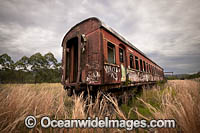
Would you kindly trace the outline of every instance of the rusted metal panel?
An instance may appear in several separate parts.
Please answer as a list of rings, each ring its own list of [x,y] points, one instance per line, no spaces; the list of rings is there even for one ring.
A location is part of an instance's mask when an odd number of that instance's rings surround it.
[[[62,62],[63,66],[63,75],[62,82],[71,85],[69,84],[73,81],[70,81],[65,78],[66,76],[66,61],[67,55],[66,57],[67,47],[67,42],[71,39],[75,37],[78,37],[78,60],[78,69],[77,74],[78,72],[76,83],[82,82],[80,83],[86,83],[88,79],[87,76],[88,76],[91,78],[92,75],[96,75],[87,73],[88,71],[88,66],[90,66],[94,67],[96,66],[91,64],[93,63],[88,63],[88,55],[91,55],[92,59],[93,57],[92,56],[91,50],[96,50],[94,48],[95,48],[99,46],[100,45],[92,46],[94,43],[95,42],[90,40],[99,40],[99,36],[100,35],[93,35],[95,31],[99,30],[100,23],[95,19],[90,19],[92,20],[82,22],[82,23],[77,25],[70,29],[70,30],[66,35],[63,40],[62,47],[63,45],[63,58]],[[73,47],[72,45],[71,51],[73,51],[70,58],[73,62],[74,58],[74,52]],[[70,63],[70,65],[71,71],[73,71],[74,67],[74,63]],[[73,79],[74,77],[74,73],[70,71],[70,78]],[[88,36],[88,38],[87,42],[84,42],[84,38],[81,38],[83,34],[85,37],[86,35],[85,40]],[[93,58],[92,60],[97,61],[95,60],[99,57],[98,56],[97,54],[94,60]],[[99,52],[98,48],[95,52]],[[90,47],[95,47],[89,50],[87,49],[92,48]],[[98,63],[94,63],[92,64],[96,64]],[[99,41],[98,42],[95,43],[99,43]],[[90,44],[90,45],[87,44],[91,43]],[[98,67],[95,68],[98,69]]]
[[[89,84],[94,84],[92,85],[99,84],[101,76],[99,71],[95,70],[92,70],[87,72],[86,82]]]
[[[153,61],[149,58],[141,51],[132,44],[119,34],[110,27],[98,19],[100,22],[102,27],[104,28],[111,33],[122,42],[136,51],[149,60],[154,64],[160,68],[163,69],[159,66]]]
[[[119,55],[116,53],[119,53],[118,48],[119,50],[119,44],[123,42],[119,42],[121,41],[109,33],[104,30],[102,30],[103,36],[103,42],[104,52],[103,50],[104,56],[104,84],[121,83],[122,80],[125,81],[126,75],[126,69],[125,71],[126,67],[124,65],[120,66],[122,65],[119,63]],[[108,57],[107,44],[108,42],[112,43],[115,47],[115,61],[116,59],[115,63],[117,64],[112,64],[108,63]],[[122,75],[123,73],[123,77]]]
[[[84,34],[86,35],[98,29],[99,29],[99,28],[101,25],[100,21],[99,21],[96,19],[88,19],[86,22],[86,20],[81,22],[81,23],[78,24],[73,27],[69,30],[65,36],[63,41],[71,38],[78,35]],[[62,43],[62,47],[64,44],[65,43]]]
[[[108,84],[119,83],[120,83],[121,79],[121,71],[120,66],[106,63],[104,65],[104,83]]]
[[[138,76],[140,76],[140,72],[135,70],[128,69],[127,72],[128,76],[128,80],[132,82],[139,82],[140,81],[140,77]]]
[[[159,69],[162,73],[163,69],[156,64],[146,56],[141,51],[136,48],[112,29],[107,26],[99,20],[95,18],[90,18],[78,24],[71,28],[64,38],[62,43],[63,49],[63,55],[62,60],[63,70],[62,83],[68,86],[77,86],[81,84],[96,85],[119,86],[119,87],[128,81],[132,82],[128,85],[133,85],[136,83],[143,82],[156,81],[162,79],[162,76],[158,76],[157,74],[152,74],[153,69],[143,63],[141,65],[146,68],[147,71],[141,70],[135,70],[136,66],[134,62],[134,69],[130,69],[130,62],[129,57],[130,53],[137,57],[148,64]],[[71,61],[70,67],[72,72],[70,72],[70,81],[66,79],[66,63],[67,55],[66,53],[70,50],[72,51],[70,58],[73,61],[76,56],[74,56],[74,52],[76,52],[74,49],[78,50],[78,62],[74,64]],[[115,47],[115,64],[108,63],[108,51],[107,44],[108,42],[112,43]],[[68,49],[67,42],[71,39],[76,37],[78,38],[78,48],[72,47]],[[123,50],[124,61],[120,61],[119,48]],[[76,70],[77,76],[74,74],[75,66],[78,65],[78,69]],[[73,82],[76,80],[71,81],[75,77],[77,82]],[[140,61],[138,63],[140,66]]]
[[[137,57],[143,61],[148,64],[150,64],[156,67],[151,61],[142,55],[137,51],[126,45],[114,36],[108,32],[104,30],[103,29],[104,39],[104,47],[105,63],[109,60],[106,58],[108,57],[107,50],[106,52],[107,42],[110,42],[115,45],[116,51],[116,65],[112,64],[107,65],[104,64],[104,68],[105,68],[111,71],[105,71],[105,73],[104,77],[106,82],[104,83],[120,83],[124,81],[126,81],[125,74],[131,82],[140,82],[157,81],[158,79],[159,78],[149,73],[151,72],[144,72],[144,68],[145,66],[146,71],[148,70],[148,68],[146,64],[144,65],[142,61],[142,64],[141,65],[139,61],[138,64],[143,66],[143,70],[133,70],[127,69],[130,67],[129,58],[130,53]],[[120,63],[118,54],[119,52],[120,45],[126,46],[124,47],[126,58],[126,64],[124,64]],[[116,66],[119,66],[116,68],[120,68],[121,73],[119,72],[114,71]],[[113,71],[110,70],[113,69]],[[118,78],[121,77],[120,79]],[[123,69],[123,73],[122,71]]]
[[[88,41],[87,46],[88,44],[87,52],[88,50],[87,54],[87,58],[88,58],[86,66],[87,67],[86,69],[87,73],[86,80],[87,83],[95,85],[100,84],[101,84],[102,75],[101,70],[101,61],[102,57],[101,59],[102,54],[100,50],[100,30],[96,30],[96,31],[88,35],[87,34]]]

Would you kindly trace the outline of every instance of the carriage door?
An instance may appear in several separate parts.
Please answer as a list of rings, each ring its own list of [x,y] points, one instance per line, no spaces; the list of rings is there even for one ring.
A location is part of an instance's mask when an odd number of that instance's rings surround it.
[[[67,79],[69,83],[73,83],[76,82],[78,73],[78,38],[76,37],[71,39],[67,42],[67,46],[66,61],[66,79]]]
[[[126,81],[126,51],[124,46],[120,44],[119,47],[119,59],[121,70],[121,81]]]

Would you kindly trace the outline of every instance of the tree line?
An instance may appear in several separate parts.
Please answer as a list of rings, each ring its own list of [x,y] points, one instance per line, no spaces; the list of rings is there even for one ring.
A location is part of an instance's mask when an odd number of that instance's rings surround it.
[[[167,75],[165,76],[167,80],[175,80],[179,79],[180,80],[191,79],[195,79],[200,78],[200,72],[196,72],[198,73],[190,74],[183,74],[171,75]]]
[[[29,57],[25,56],[22,57],[22,58],[15,62],[12,59],[7,53],[0,55],[0,83],[39,83],[46,82],[50,83],[60,82],[61,80],[61,63],[57,61],[57,60],[51,52],[47,53],[44,56],[40,53],[36,53]]]

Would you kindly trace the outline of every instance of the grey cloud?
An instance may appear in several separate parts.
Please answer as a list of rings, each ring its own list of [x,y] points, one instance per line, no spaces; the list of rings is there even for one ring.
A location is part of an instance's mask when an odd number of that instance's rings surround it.
[[[36,0],[32,1],[20,0],[7,0],[5,1],[1,1],[0,8],[0,54],[7,53],[10,55],[16,60],[25,55],[29,56],[36,52],[46,53],[47,52],[52,51],[59,60],[61,59],[61,49],[60,45],[63,37],[69,29],[77,23],[91,16],[95,16],[103,20],[107,24],[114,29],[146,54],[165,69],[167,71],[173,71],[176,73],[185,73],[199,71],[199,63],[200,54],[199,50],[200,46],[200,0],[167,0],[169,1],[142,0],[138,1],[134,0],[121,1],[117,0],[109,1],[87,0],[72,1],[60,0],[56,1],[52,0]]]
[[[191,73],[200,71],[200,64],[199,60],[200,54],[191,54],[175,55],[165,55],[160,52],[154,52],[152,53],[147,53],[148,58],[149,57],[157,63],[161,65],[161,67],[163,67],[165,71],[172,71],[176,73],[180,74],[187,71],[187,73]]]

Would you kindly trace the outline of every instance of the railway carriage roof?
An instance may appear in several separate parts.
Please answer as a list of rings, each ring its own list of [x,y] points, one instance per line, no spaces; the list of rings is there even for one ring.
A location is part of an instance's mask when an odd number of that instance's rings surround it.
[[[120,40],[129,46],[134,49],[148,59],[157,66],[163,70],[163,68],[162,68],[153,61],[147,57],[144,53],[137,48],[127,40],[114,30],[99,19],[95,17],[91,17],[91,18],[86,19],[77,24],[70,29],[67,34],[73,29],[77,26],[87,21],[91,20],[95,20],[99,22],[101,24],[98,26],[103,28],[115,36]]]

